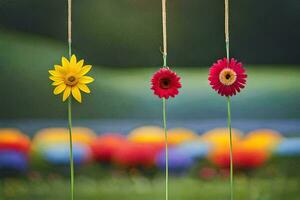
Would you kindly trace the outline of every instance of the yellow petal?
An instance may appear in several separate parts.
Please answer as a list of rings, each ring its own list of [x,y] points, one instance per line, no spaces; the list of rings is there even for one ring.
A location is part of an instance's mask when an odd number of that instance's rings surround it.
[[[82,60],[78,61],[78,63],[76,64],[78,68],[81,68],[83,66],[84,62],[83,58]]]
[[[63,75],[58,72],[59,71],[52,70],[47,71],[53,76],[57,77],[61,77]]]
[[[80,90],[86,93],[90,93],[91,92],[89,88],[84,84],[78,83],[77,86]]]
[[[89,72],[91,70],[92,66],[90,65],[84,65],[86,66],[82,67],[81,71],[79,72],[79,76],[83,76]]]
[[[70,63],[69,62],[67,58],[63,57],[62,58],[62,66],[64,67],[68,67]]]
[[[56,81],[51,84],[54,86],[56,86],[61,84],[65,82],[63,81]]]
[[[66,89],[66,85],[65,84],[61,84],[57,86],[54,90],[54,94],[56,95],[61,93]]]
[[[79,83],[87,84],[92,82],[95,80],[91,77],[87,76],[84,76],[79,79]]]
[[[71,65],[75,66],[77,62],[77,59],[75,55],[74,54],[71,56],[70,63]]]
[[[76,87],[72,87],[72,94],[75,99],[79,102],[81,103],[81,94],[79,88],[75,86]]]
[[[63,101],[64,101],[70,96],[71,92],[71,87],[67,86],[63,94]]]
[[[50,76],[49,79],[53,81],[62,81],[63,80],[62,77]]]
[[[72,69],[71,70],[75,73],[77,74],[78,73],[81,71],[84,61],[82,60],[79,61],[79,62],[74,65],[71,65]]]
[[[61,73],[62,74],[66,73],[65,72],[65,70],[62,66],[58,65],[54,65],[55,70]]]

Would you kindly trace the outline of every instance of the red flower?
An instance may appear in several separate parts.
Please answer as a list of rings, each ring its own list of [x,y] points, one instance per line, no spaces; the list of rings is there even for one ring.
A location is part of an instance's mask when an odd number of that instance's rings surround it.
[[[228,64],[227,58],[224,58],[219,60],[211,66],[208,80],[209,80],[210,84],[214,90],[216,90],[220,95],[224,96],[231,96],[236,95],[237,92],[240,92],[241,89],[245,87],[246,83],[247,74],[246,74],[241,62],[236,62],[238,61],[233,58],[231,59],[229,63]]]
[[[155,92],[153,93],[161,98],[165,98],[168,99],[171,95],[171,97],[175,97],[179,92],[178,91],[179,88],[181,88],[180,77],[174,72],[168,68],[162,68],[154,74],[151,81],[152,82],[152,86],[151,89]]]

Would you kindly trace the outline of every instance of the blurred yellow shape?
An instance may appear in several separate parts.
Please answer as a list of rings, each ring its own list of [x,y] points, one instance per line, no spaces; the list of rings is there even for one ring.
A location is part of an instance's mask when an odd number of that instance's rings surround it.
[[[222,148],[223,147],[225,148],[229,147],[229,140],[230,142],[229,132],[228,128],[217,128],[204,133],[201,137],[201,141],[210,143],[214,145]],[[243,134],[242,133],[240,130],[232,128],[232,140],[233,144],[234,144],[240,141]]]
[[[168,140],[169,144],[173,144],[174,145],[189,141],[198,139],[198,135],[194,132],[191,130],[183,128],[176,128],[168,131]]]
[[[34,144],[44,144],[69,142],[69,130],[65,128],[46,128],[48,129],[43,129],[39,131],[36,135],[33,140]],[[96,136],[96,135],[91,129],[79,127],[77,127],[72,129],[72,138],[74,143],[80,143],[89,145]]]
[[[278,144],[279,144],[282,139],[282,137],[280,133],[276,131],[268,129],[259,129],[248,133],[244,140],[244,146],[249,146],[249,148],[255,148],[260,149],[271,150]]]
[[[135,129],[130,132],[128,136],[128,140],[133,142],[142,143],[163,143],[164,141],[164,132],[162,128],[154,126],[144,126]]]

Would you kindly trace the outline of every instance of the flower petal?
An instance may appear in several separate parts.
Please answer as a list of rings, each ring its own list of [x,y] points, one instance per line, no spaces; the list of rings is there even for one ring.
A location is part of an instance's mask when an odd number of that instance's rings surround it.
[[[54,70],[52,70],[47,71],[53,76],[57,77],[61,77],[63,75],[59,72]]]
[[[63,80],[61,81],[56,81],[51,84],[54,86],[56,86],[61,84],[65,82]]]
[[[54,90],[54,94],[57,95],[61,93],[66,89],[66,85],[65,84],[61,84],[57,86]]]
[[[58,65],[54,65],[55,70],[62,74],[66,73],[65,72],[65,70],[62,66]]]
[[[84,84],[78,83],[77,85],[80,90],[86,93],[90,93],[91,92],[89,88]]]
[[[75,86],[76,87],[72,87],[72,94],[75,99],[79,102],[81,103],[81,94],[79,88]]]
[[[62,81],[63,80],[62,77],[60,77],[50,76],[49,79],[53,81]]]
[[[83,59],[79,61],[78,61],[76,65],[77,65],[78,68],[82,68],[83,64],[84,64],[84,60]]]
[[[87,84],[92,82],[95,80],[91,77],[87,76],[84,76],[79,79],[79,83]]]
[[[67,86],[63,94],[63,101],[64,101],[70,96],[71,92],[71,87]]]
[[[89,72],[91,70],[92,66],[90,65],[84,65],[86,66],[82,67],[81,71],[79,72],[79,76],[83,76]]]
[[[62,56],[62,60],[61,60],[63,68],[64,67],[68,67],[70,63],[69,62],[67,58],[63,57]]]
[[[75,66],[77,62],[77,59],[75,55],[74,54],[71,56],[70,63],[71,65]]]

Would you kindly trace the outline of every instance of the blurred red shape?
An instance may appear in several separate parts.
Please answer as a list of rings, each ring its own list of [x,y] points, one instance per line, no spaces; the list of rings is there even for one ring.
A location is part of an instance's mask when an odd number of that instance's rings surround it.
[[[114,162],[119,165],[121,166],[128,167],[143,167],[147,168],[152,167],[155,165],[155,159],[157,154],[161,151],[162,147],[161,145],[150,144],[132,143],[128,143],[119,148],[118,150],[114,156]]]
[[[127,142],[126,138],[119,134],[105,134],[100,136],[99,136],[92,142],[91,147],[93,158],[98,161],[106,162],[110,162],[112,160],[113,156],[118,149],[127,144]]]

